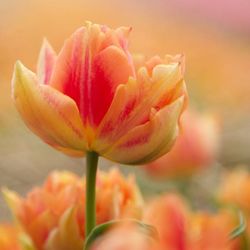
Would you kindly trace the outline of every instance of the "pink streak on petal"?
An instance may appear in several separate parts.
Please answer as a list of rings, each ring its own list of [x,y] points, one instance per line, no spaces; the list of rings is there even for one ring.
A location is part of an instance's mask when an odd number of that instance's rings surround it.
[[[131,66],[126,56],[122,50],[114,46],[110,46],[97,55],[93,60],[91,76],[91,101],[92,113],[94,114],[92,122],[96,125],[98,125],[107,111],[113,99],[114,95],[116,89],[119,84],[125,84],[127,81],[129,76],[133,74]]]
[[[123,49],[119,44],[118,39],[121,39],[121,35],[117,36],[109,30],[105,34],[93,28],[92,32],[84,28],[78,29],[65,44],[61,52],[58,57],[57,64],[53,73],[51,81],[51,85],[70,97],[76,102],[83,121],[85,125],[88,123],[93,126],[98,126],[108,109],[112,101],[116,89],[119,84],[125,84],[130,76],[134,75],[133,70],[133,66],[128,56],[128,52]]]

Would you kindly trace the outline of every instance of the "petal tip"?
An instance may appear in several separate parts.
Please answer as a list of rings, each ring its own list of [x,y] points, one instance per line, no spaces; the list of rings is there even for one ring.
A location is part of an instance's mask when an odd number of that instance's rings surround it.
[[[17,60],[14,66],[14,73],[21,71],[23,66],[22,62],[19,60]]]
[[[14,70],[11,83],[12,89],[12,98],[16,99],[15,98],[15,94],[19,85],[21,84],[22,86],[23,82],[23,78],[30,77],[31,75],[31,78],[33,73],[34,75],[34,73],[24,66],[20,60],[17,60],[14,66]]]
[[[42,43],[42,44],[40,51],[41,54],[41,51],[48,49],[50,50],[48,51],[54,52],[54,51],[50,43],[46,37],[44,37]]]
[[[22,74],[23,69],[23,65],[20,60],[17,60],[14,66],[13,76],[12,77],[11,84],[12,90],[11,88],[12,98],[15,98],[15,89],[17,81],[17,80],[20,76],[20,74]]]
[[[14,79],[16,78],[14,77],[20,77],[24,72],[25,71],[29,70],[23,65],[23,63],[19,60],[17,60],[14,66],[13,80]]]

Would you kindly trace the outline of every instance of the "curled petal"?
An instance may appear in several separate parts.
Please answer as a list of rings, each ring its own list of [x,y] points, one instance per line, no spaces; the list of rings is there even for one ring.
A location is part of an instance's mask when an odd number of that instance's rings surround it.
[[[183,103],[183,96],[170,105],[165,107],[161,110],[157,112],[153,109],[149,121],[142,125],[136,127],[131,130],[124,136],[113,146],[105,152],[100,153],[105,157],[111,159],[115,161],[120,162],[127,164],[142,164],[153,160],[168,152],[174,141],[178,133],[178,121],[179,115],[181,111]]]
[[[84,137],[84,131],[79,112],[75,103],[73,100],[47,85],[38,84],[34,73],[30,71],[17,61],[12,82],[13,84],[13,95],[17,109],[23,118],[28,127],[46,142],[52,146],[66,153],[72,152],[80,154],[86,150],[86,141]]]
[[[147,71],[144,67],[139,70],[137,82],[134,78],[130,78],[127,84],[118,86],[117,90],[112,103],[107,113],[101,123],[97,135],[95,147],[95,150],[105,150],[105,147],[118,140],[122,136],[135,127],[145,123],[149,120],[150,113],[152,108],[158,110],[171,103],[183,95],[182,75],[180,69],[179,64],[175,63],[173,64],[165,65],[161,64],[156,66],[153,70],[152,77],[149,76]]]
[[[178,54],[176,55],[165,55],[164,59],[164,63],[168,64],[169,63],[174,63],[174,62],[179,64],[181,67],[181,71],[183,75],[185,71],[185,56],[182,54]]]
[[[127,84],[118,86],[117,90],[112,103],[109,110],[100,124],[99,129],[97,135],[96,141],[97,143],[99,138],[108,138],[107,143],[108,145],[110,141],[114,141],[118,137],[124,132],[124,128],[120,130],[120,126],[122,125],[132,116],[134,109],[136,109],[140,103],[142,99],[143,91],[144,90],[140,91],[141,87],[137,85],[135,79],[130,78]],[[102,139],[103,148],[105,144]]]
[[[48,84],[54,67],[56,59],[56,54],[52,47],[46,39],[44,39],[41,50],[40,51],[37,68],[37,75],[39,83],[44,84]]]

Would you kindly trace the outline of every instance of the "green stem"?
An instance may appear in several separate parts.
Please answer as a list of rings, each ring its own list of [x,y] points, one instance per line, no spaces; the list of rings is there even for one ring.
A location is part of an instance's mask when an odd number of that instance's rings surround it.
[[[86,165],[87,163],[86,170],[86,198],[85,205],[86,203],[85,219],[85,223],[86,239],[90,232],[92,231],[96,224],[96,211],[95,196],[96,176],[98,161],[98,154],[95,152],[87,152],[86,157]]]

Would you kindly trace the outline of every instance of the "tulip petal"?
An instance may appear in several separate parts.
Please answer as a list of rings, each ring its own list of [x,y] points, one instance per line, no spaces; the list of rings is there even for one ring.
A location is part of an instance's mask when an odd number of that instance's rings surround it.
[[[37,75],[39,83],[44,84],[48,84],[55,64],[56,58],[56,54],[55,52],[49,43],[46,39],[44,39],[42,47],[40,51],[37,68]]]
[[[7,188],[2,188],[2,190],[1,190],[5,201],[7,204],[13,215],[14,217],[16,214],[16,213],[18,210],[20,206],[21,202],[21,200],[18,194],[17,193],[12,191]]]
[[[109,108],[114,96],[115,91],[118,85],[126,83],[128,81],[128,77],[132,74],[132,69],[130,65],[126,56],[122,50],[114,46],[110,46],[101,52],[94,58],[92,68],[92,81],[91,88],[92,96],[91,101],[92,111],[94,115],[92,123],[98,125]]]
[[[112,101],[116,88],[119,84],[126,83],[129,76],[133,75],[133,68],[131,62],[123,49],[119,47],[114,46],[108,42],[108,47],[104,47],[105,33],[101,31],[97,32],[97,27],[93,26],[91,30],[84,28],[77,30],[65,44],[58,56],[54,71],[51,78],[50,85],[72,98],[76,103],[82,117],[84,124],[90,123],[92,125],[97,126],[100,122],[107,111]],[[95,42],[95,47],[93,47],[93,39]]]
[[[78,249],[82,249],[83,245],[83,240],[81,236],[78,224],[76,218],[76,209],[71,207],[65,211],[65,212],[60,220],[59,225],[59,226],[52,231],[49,236],[45,244],[45,249],[48,250],[61,250]]]
[[[183,104],[183,97],[181,97],[171,104],[165,107],[159,111],[153,111],[151,115],[150,120],[144,124],[136,127],[129,131],[126,135],[119,139],[119,141],[107,151],[100,153],[105,157],[111,159],[114,161],[121,162],[127,164],[143,164],[147,162],[151,161],[159,157],[167,152],[171,147],[178,133],[178,120]]]
[[[95,150],[105,150],[105,147],[117,140],[133,128],[146,122],[149,120],[150,113],[152,108],[155,108],[157,111],[174,101],[183,95],[182,89],[184,84],[179,84],[182,80],[182,76],[179,64],[175,63],[167,65],[157,65],[153,70],[151,78],[148,74],[146,68],[141,68],[139,72],[137,81],[131,77],[127,84],[118,86],[117,90],[112,103],[107,113],[100,124],[96,139]]]
[[[34,73],[27,69],[19,62],[17,62],[13,78],[13,97],[18,110],[28,127],[47,143],[63,152],[68,153],[70,152],[75,153],[85,152],[86,148],[86,141],[84,135],[84,131],[79,112],[76,105],[73,100],[47,85],[38,84]]]

